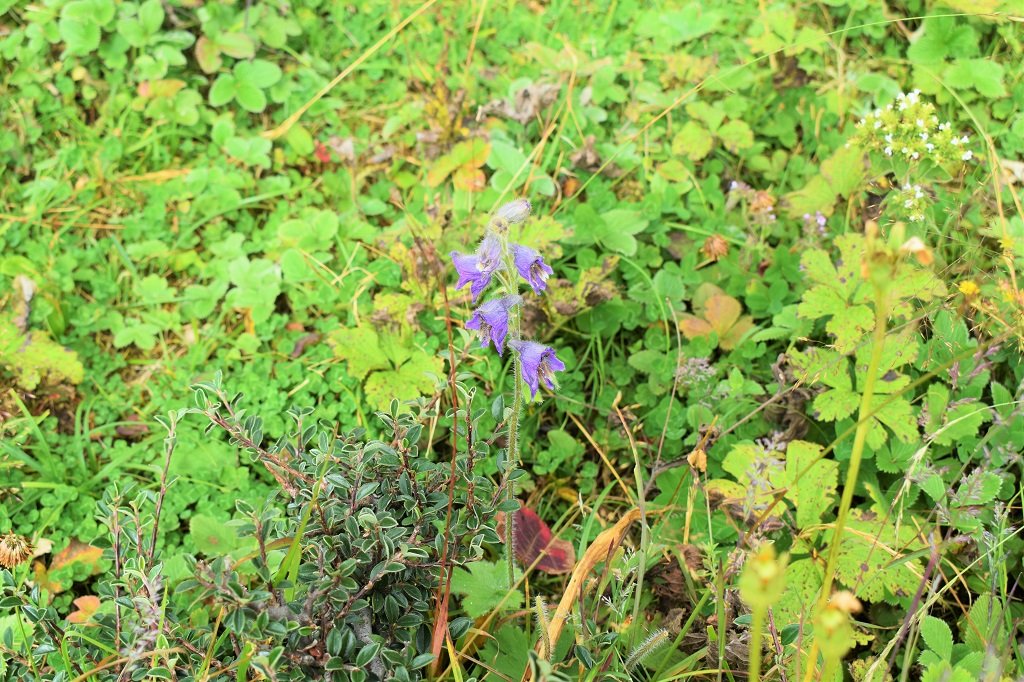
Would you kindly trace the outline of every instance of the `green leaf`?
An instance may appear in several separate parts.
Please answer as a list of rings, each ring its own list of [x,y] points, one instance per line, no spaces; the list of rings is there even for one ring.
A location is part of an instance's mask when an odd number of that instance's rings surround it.
[[[101,30],[95,23],[85,20],[66,18],[62,16],[58,23],[59,33],[66,46],[68,53],[74,55],[86,55],[100,46]]]
[[[1004,83],[1005,71],[1004,66],[995,60],[985,59],[962,59],[947,67],[943,75],[946,84],[957,89],[967,89],[972,88],[985,97],[994,98],[1006,97],[1007,93]]]
[[[57,343],[43,330],[33,330],[23,335],[8,314],[0,314],[0,366],[4,371],[14,375],[16,385],[25,390],[32,391],[42,384],[57,385],[64,383],[78,384],[84,379],[84,367],[76,354]]]
[[[268,89],[281,79],[283,71],[275,64],[266,60],[256,59],[251,61],[243,61],[236,64],[234,68],[234,75],[240,83],[244,83],[259,89]]]
[[[742,150],[749,148],[754,145],[754,139],[753,132],[747,123],[738,119],[730,121],[718,129],[717,134],[727,149],[733,153],[737,153]]]
[[[937,65],[950,56],[964,57],[977,54],[979,42],[975,31],[969,24],[958,23],[958,17],[930,17],[924,21],[923,31],[907,50],[907,58],[915,64],[926,65]]]
[[[495,608],[504,601],[503,607],[508,610],[514,609],[523,604],[523,594],[515,590],[505,600],[505,596],[509,591],[507,586],[508,580],[506,567],[502,562],[495,563],[483,561],[478,561],[469,565],[469,572],[462,568],[456,568],[452,576],[452,592],[462,595],[461,604],[467,615],[472,618],[481,617]]]
[[[713,135],[705,128],[695,121],[691,120],[686,122],[672,140],[671,147],[672,153],[678,155],[684,155],[692,161],[698,161],[706,157],[711,151],[713,144]]]
[[[234,99],[236,91],[236,81],[233,75],[227,74],[221,74],[214,82],[209,92],[209,101],[212,106],[220,106],[229,103]]]
[[[953,639],[951,629],[945,621],[927,614],[922,620],[920,628],[921,634],[928,648],[940,655],[945,660],[950,660],[953,652]]]
[[[392,399],[409,400],[432,393],[436,383],[430,375],[440,375],[443,370],[443,360],[420,352],[415,354],[395,371],[378,371],[371,374],[364,385],[364,390],[368,403],[379,409],[386,409]]]
[[[833,460],[820,458],[822,449],[820,445],[799,440],[790,442],[786,452],[786,473],[788,481],[786,496],[793,504],[796,510],[797,527],[801,529],[821,523],[822,516],[833,507],[838,480],[838,464]]]
[[[164,9],[160,0],[148,0],[140,6],[138,16],[140,21],[146,32],[152,35],[158,31],[162,25],[165,17]]]
[[[369,327],[340,328],[331,333],[329,339],[333,346],[334,354],[339,358],[348,361],[348,370],[350,375],[359,380],[364,379],[370,371],[377,369],[390,368],[390,363],[383,351],[377,333]]]
[[[226,556],[238,546],[239,540],[234,530],[221,521],[204,514],[196,514],[191,519],[189,525],[191,540],[198,551],[210,557]]]
[[[267,101],[263,91],[249,83],[242,82],[238,82],[236,87],[235,98],[242,107],[251,113],[260,113],[265,109]]]
[[[781,628],[789,625],[802,623],[809,620],[811,611],[815,604],[823,582],[823,570],[814,559],[800,559],[788,564],[785,572],[787,588],[782,597],[772,608],[777,627]]]

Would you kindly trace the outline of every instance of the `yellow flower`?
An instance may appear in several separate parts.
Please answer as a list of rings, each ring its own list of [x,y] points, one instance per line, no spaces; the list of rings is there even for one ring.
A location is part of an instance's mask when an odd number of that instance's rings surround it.
[[[959,283],[958,288],[961,293],[967,298],[972,298],[976,296],[980,293],[980,287],[972,280],[966,280]]]

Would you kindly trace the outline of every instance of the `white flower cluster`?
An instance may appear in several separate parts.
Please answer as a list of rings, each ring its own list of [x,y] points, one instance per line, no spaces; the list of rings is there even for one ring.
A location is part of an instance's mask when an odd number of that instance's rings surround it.
[[[955,135],[949,122],[941,122],[935,114],[935,105],[921,99],[919,89],[908,93],[899,93],[895,102],[869,113],[857,123],[854,140],[866,149],[881,151],[885,156],[900,158],[908,162],[914,162],[927,159],[944,166],[952,162],[965,162],[973,159],[973,152],[967,148],[969,137]]]
[[[896,205],[901,206],[907,218],[911,222],[922,222],[924,219],[924,212],[927,205],[927,196],[920,185],[905,184],[900,191],[896,192],[892,195],[890,200]]]

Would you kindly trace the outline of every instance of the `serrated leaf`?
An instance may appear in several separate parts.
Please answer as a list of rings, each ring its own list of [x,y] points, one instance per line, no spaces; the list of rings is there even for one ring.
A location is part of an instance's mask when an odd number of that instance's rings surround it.
[[[833,507],[838,480],[838,465],[834,460],[820,459],[822,449],[820,445],[803,441],[791,441],[786,450],[787,498],[793,503],[798,528],[802,529],[821,523],[822,516]]]
[[[469,571],[457,567],[452,574],[452,592],[462,595],[461,604],[467,615],[473,618],[478,618],[488,613],[504,601],[503,609],[515,609],[523,604],[523,594],[519,591],[512,591],[506,600],[508,578],[505,565],[499,562],[478,561],[469,565]]]
[[[921,634],[928,648],[940,655],[944,660],[950,660],[953,652],[953,637],[950,627],[945,621],[927,614],[922,620],[920,627]]]
[[[348,362],[348,373],[355,378],[361,380],[365,378],[370,371],[379,369],[390,368],[390,363],[381,346],[377,332],[367,326],[337,329],[331,333],[329,339],[333,347],[335,356]]]
[[[671,147],[673,154],[682,155],[693,161],[698,161],[706,157],[711,151],[713,144],[713,135],[705,128],[695,121],[691,120],[686,122],[672,140]]]

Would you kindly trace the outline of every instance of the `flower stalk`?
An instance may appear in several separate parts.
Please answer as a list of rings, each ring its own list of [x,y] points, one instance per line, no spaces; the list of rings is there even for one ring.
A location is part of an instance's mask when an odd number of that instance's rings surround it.
[[[483,303],[466,324],[466,328],[477,331],[482,349],[492,344],[501,356],[506,345],[512,349],[513,385],[512,406],[507,419],[506,465],[503,474],[509,509],[516,506],[515,475],[520,459],[519,429],[524,403],[523,382],[531,389],[531,399],[536,397],[542,380],[551,390],[557,388],[553,373],[566,369],[551,347],[522,338],[522,302],[519,277],[526,281],[536,295],[545,292],[547,279],[553,272],[538,252],[527,246],[512,243],[509,238],[510,225],[523,222],[530,216],[531,204],[525,199],[518,199],[504,205],[496,211],[488,223],[484,238],[475,254],[452,252],[450,256],[459,276],[456,289],[469,285],[474,304],[495,277],[501,286],[503,296]],[[509,589],[515,585],[514,514],[506,514],[505,539]]]

